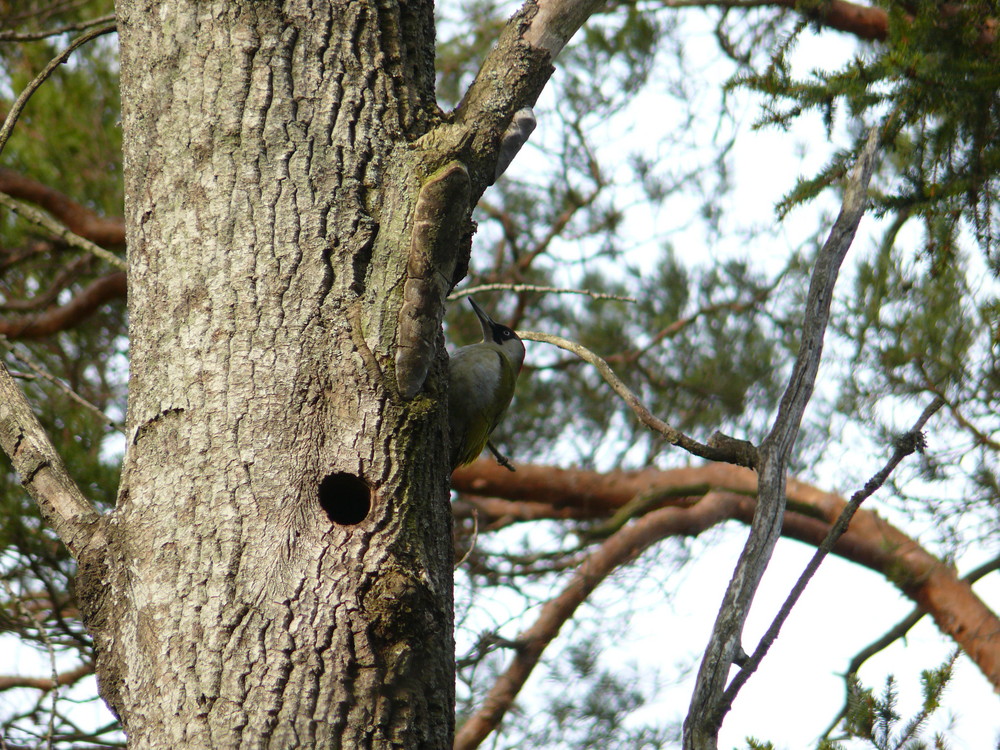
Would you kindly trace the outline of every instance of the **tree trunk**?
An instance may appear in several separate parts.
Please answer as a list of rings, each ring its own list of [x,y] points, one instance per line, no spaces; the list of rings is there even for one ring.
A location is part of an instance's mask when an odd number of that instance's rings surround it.
[[[81,562],[80,591],[97,647],[100,692],[121,718],[132,748],[343,747],[446,748],[453,734],[454,682],[451,533],[440,339],[424,393],[410,403],[396,396],[391,374],[413,208],[420,185],[410,145],[434,123],[433,14],[430,2],[190,2],[118,1],[123,104],[131,364],[126,454],[118,506],[106,520],[107,556]]]

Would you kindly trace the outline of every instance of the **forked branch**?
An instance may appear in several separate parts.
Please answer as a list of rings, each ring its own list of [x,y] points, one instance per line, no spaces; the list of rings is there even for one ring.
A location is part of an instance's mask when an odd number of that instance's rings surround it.
[[[814,264],[804,311],[800,347],[771,431],[759,447],[756,469],[758,473],[758,505],[749,536],[727,589],[700,667],[684,728],[683,747],[687,750],[715,750],[718,732],[729,706],[723,696],[735,657],[742,653],[741,636],[753,598],[780,535],[785,503],[787,461],[795,442],[804,413],[813,391],[820,362],[833,294],[841,265],[852,243],[859,223],[867,207],[867,189],[874,169],[880,136],[879,130],[873,127],[845,184],[841,210]]]

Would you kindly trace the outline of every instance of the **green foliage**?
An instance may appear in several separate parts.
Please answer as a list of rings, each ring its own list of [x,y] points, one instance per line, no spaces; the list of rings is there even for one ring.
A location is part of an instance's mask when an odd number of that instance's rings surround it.
[[[925,670],[921,673],[922,706],[905,723],[898,709],[898,691],[895,678],[890,675],[881,694],[877,695],[873,689],[864,687],[854,674],[849,677],[849,689],[847,713],[843,723],[844,739],[850,738],[863,741],[876,750],[946,750],[949,746],[943,733],[936,733],[929,739],[924,738],[927,722],[941,706],[943,694],[951,679],[955,661],[958,656],[957,650],[950,658],[936,668]],[[823,740],[817,750],[844,750],[840,741]]]
[[[960,510],[982,510],[975,534],[994,535],[1000,523],[996,437],[1000,432],[1000,296],[978,283],[982,262],[965,248],[965,224],[992,254],[998,167],[997,49],[974,36],[993,6],[980,0],[945,18],[939,4],[887,3],[893,36],[846,62],[802,77],[791,61],[808,25],[767,9],[725,14],[714,31],[721,47],[742,69],[718,103],[701,95],[702,71],[687,69],[688,37],[679,13],[624,2],[593,18],[566,50],[536,111],[540,125],[516,163],[480,203],[469,285],[500,283],[521,287],[476,296],[498,321],[574,338],[604,357],[654,414],[701,439],[716,429],[757,441],[773,414],[798,338],[809,269],[829,222],[799,247],[768,246],[773,228],[747,230],[745,256],[717,254],[712,242],[731,230],[730,138],[713,139],[708,157],[696,135],[724,130],[742,87],[767,96],[761,124],[789,128],[803,113],[820,112],[829,134],[841,120],[884,124],[889,142],[875,198],[889,226],[881,247],[852,250],[854,288],[838,298],[826,358],[838,367],[816,394],[792,469],[806,474],[835,438],[837,414],[884,447],[898,427],[878,412],[887,403],[922,404],[929,393],[944,393],[953,406],[952,426],[921,459],[930,510],[950,519]],[[85,46],[34,96],[2,158],[2,165],[37,179],[103,215],[122,214],[119,108],[114,39]],[[560,350],[529,343],[527,365],[511,410],[496,438],[515,463],[536,460],[583,467],[671,466],[689,461],[640,425],[589,366]],[[635,717],[658,688],[639,669],[600,661],[600,642],[581,638],[546,659],[534,693],[509,715],[496,747],[671,747],[677,743],[677,727],[643,726]],[[5,604],[44,591],[53,606],[42,633],[11,605],[0,609],[0,632],[19,633],[44,653],[51,644],[87,659],[91,644],[72,607],[73,561],[49,533],[5,462],[0,465],[0,573],[14,594],[0,592]],[[582,521],[538,523],[515,539],[484,530],[465,566],[458,605],[540,587],[548,597],[579,560]],[[45,340],[18,343],[19,351],[105,412],[122,418],[128,349],[123,303],[106,305],[85,324]],[[108,269],[5,213],[0,224],[0,318],[20,315],[19,302],[65,301]],[[113,504],[118,480],[108,427],[56,387],[38,379],[22,382],[87,496],[105,508]],[[442,110],[457,104],[514,6],[492,0],[438,4],[438,96]],[[875,746],[915,749],[924,720],[936,707],[948,675],[932,669],[925,681],[925,708],[906,723],[896,715],[894,683],[878,695],[857,686],[851,732]],[[460,665],[460,721],[474,709],[504,663],[509,644],[487,632]],[[0,46],[6,103],[66,43],[65,37]],[[16,3],[33,30],[111,13],[111,0],[78,3]],[[788,192],[781,217],[840,179],[856,150],[857,141]],[[463,303],[451,307],[446,332],[453,347],[479,339],[477,320]],[[679,568],[690,553],[678,541],[646,554],[650,576]],[[637,203],[670,218],[637,253]],[[525,288],[533,285],[636,298],[631,302]],[[943,483],[958,481],[961,507],[941,500]],[[39,716],[18,716],[0,729],[40,727]],[[675,239],[690,225],[702,229],[703,244]],[[7,355],[11,368],[32,376],[22,363]],[[748,747],[763,750],[772,744],[748,738]],[[921,240],[905,233],[919,221]],[[758,72],[746,68],[763,53]]]
[[[805,80],[793,74],[789,55],[805,26],[801,23],[774,53],[763,70],[743,73],[732,80],[731,87],[745,87],[764,94],[768,100],[759,124],[786,128],[804,112],[819,111],[831,132],[837,112],[843,111],[850,122],[865,121],[881,126],[890,152],[889,168],[895,177],[891,186],[875,198],[880,213],[906,212],[925,217],[931,225],[943,224],[947,233],[954,235],[963,219],[973,228],[980,244],[993,260],[995,272],[1000,269],[993,254],[996,228],[994,217],[1000,162],[1000,46],[987,20],[996,13],[995,4],[984,0],[945,7],[929,0],[902,3],[889,0],[880,4],[889,13],[889,36],[883,45],[872,46],[836,70],[814,70]],[[813,197],[844,174],[865,136],[859,132],[853,149],[839,151],[817,175],[802,179],[781,204],[781,214]]]

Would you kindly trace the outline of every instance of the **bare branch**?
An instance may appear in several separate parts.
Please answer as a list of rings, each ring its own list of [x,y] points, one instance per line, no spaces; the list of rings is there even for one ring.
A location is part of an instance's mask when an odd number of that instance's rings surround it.
[[[11,108],[0,131],[0,152],[1,154],[22,111],[32,95],[52,73],[56,69],[69,58],[72,53],[80,47],[98,37],[116,31],[116,23],[110,23],[87,32],[73,40],[66,49],[50,61],[38,76],[33,79],[21,93]]]
[[[605,0],[527,0],[507,23],[454,114],[453,121],[440,126],[425,135],[419,144],[425,150],[459,158],[468,166],[472,182],[472,204],[476,203],[494,179],[502,139],[517,110],[533,106],[553,71],[552,63],[561,49],[592,13],[599,9]]]
[[[46,691],[50,691],[62,686],[73,685],[81,679],[94,673],[94,666],[90,663],[84,663],[73,669],[59,674],[54,677],[26,677],[18,675],[8,675],[0,676],[0,691],[18,688],[31,688]]]
[[[0,191],[0,203],[12,211],[40,226],[71,245],[87,252],[124,271],[128,268],[126,262],[114,254],[87,239],[76,234],[70,230],[42,212]]]
[[[872,41],[883,41],[888,35],[888,14],[881,8],[861,5],[843,0],[827,0],[821,3],[805,5],[794,0],[659,0],[655,4],[675,9],[716,7],[724,9],[742,10],[765,7],[785,8],[798,11],[811,20],[829,28],[851,34],[861,39]]]
[[[103,543],[103,537],[97,531],[100,515],[85,497],[71,477],[53,445],[4,365],[0,361],[0,446],[9,457],[25,488],[38,505],[43,517],[75,557],[79,558],[90,543]]]
[[[662,435],[671,444],[683,448],[694,455],[714,461],[722,461],[750,467],[754,465],[756,458],[754,449],[749,443],[728,438],[717,433],[711,437],[708,444],[703,444],[689,437],[652,414],[614,372],[605,360],[582,345],[564,338],[544,333],[531,331],[517,331],[522,339],[547,343],[572,352],[595,367],[601,376],[628,406],[643,424]]]
[[[77,326],[104,304],[114,299],[124,299],[126,292],[126,280],[124,272],[118,272],[95,280],[64,305],[36,315],[4,320],[0,320],[0,335],[13,339],[25,339],[42,338]]]
[[[110,14],[104,16],[42,31],[30,32],[0,31],[0,42],[11,41],[35,41],[75,31],[79,31],[103,24],[115,21],[115,14]]]
[[[683,747],[687,750],[715,750],[718,730],[729,707],[723,696],[731,666],[741,649],[742,630],[755,593],[781,533],[785,502],[787,460],[795,441],[806,406],[812,394],[820,362],[833,293],[839,271],[867,205],[867,189],[874,168],[879,140],[879,130],[873,127],[845,186],[841,210],[815,262],[805,307],[800,347],[789,382],[781,399],[772,429],[761,445],[758,454],[758,505],[749,536],[726,592],[701,664],[684,728]]]
[[[590,16],[606,4],[606,0],[536,0],[538,11],[524,37],[527,42],[548,52],[551,59],[555,59],[566,44]]]
[[[846,531],[851,520],[864,501],[880,488],[902,460],[916,451],[923,451],[922,431],[930,417],[944,405],[943,399],[937,397],[922,413],[910,431],[897,441],[893,454],[883,467],[867,482],[863,488],[854,494],[792,588],[788,596],[752,655],[744,664],[727,688],[723,697],[723,710],[727,711],[731,706],[738,692],[757,668],[775,640],[788,616],[821,563],[833,548],[835,543]]]
[[[124,426],[107,416],[103,410],[79,394],[68,385],[58,378],[50,374],[26,353],[17,349],[0,333],[0,346],[4,347],[17,359],[23,363],[40,377],[52,383],[62,390],[73,400],[100,418],[102,422],[124,434]]]
[[[636,299],[632,297],[596,292],[590,290],[514,283],[492,283],[478,285],[461,290],[452,292],[448,297],[448,301],[455,301],[482,292],[496,291],[529,292],[584,295],[596,300],[610,300],[637,303]]]

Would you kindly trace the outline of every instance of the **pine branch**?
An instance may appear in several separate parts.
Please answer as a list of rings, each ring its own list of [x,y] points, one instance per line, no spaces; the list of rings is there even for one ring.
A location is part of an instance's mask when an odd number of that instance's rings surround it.
[[[462,504],[467,501],[479,510],[481,528],[488,530],[514,522],[547,519],[606,519],[638,497],[656,494],[663,507],[686,508],[696,505],[707,493],[732,497],[728,518],[749,525],[757,513],[757,478],[751,471],[724,463],[668,470],[650,469],[601,473],[522,464],[515,475],[485,460],[460,469],[452,474],[452,488],[472,498],[460,497],[455,506],[457,513],[469,513]],[[875,514],[862,508],[856,512],[846,532],[834,544],[832,552],[844,559],[875,571],[931,615],[940,631],[955,641],[996,689],[1000,689],[1000,619],[955,572],[953,568],[921,547],[919,543]],[[791,478],[787,484],[789,508],[784,514],[781,535],[819,548],[848,504],[843,498]]]
[[[33,32],[0,31],[0,42],[13,41],[19,42],[26,41],[34,41],[48,38],[75,31],[81,31],[99,25],[115,21],[115,13],[100,17],[41,31]]]
[[[102,216],[59,191],[47,185],[11,169],[0,167],[0,193],[5,193],[13,198],[31,203],[45,210],[72,232],[102,247],[124,246],[126,241],[123,217],[108,217]]]
[[[63,240],[72,246],[85,251],[124,271],[128,268],[126,262],[106,249],[87,239],[78,235],[42,212],[0,191],[0,204],[30,221],[44,228],[57,237]]]
[[[0,319],[0,335],[13,340],[44,338],[60,331],[71,329],[81,324],[92,314],[103,305],[112,300],[124,299],[126,294],[126,276],[124,272],[116,272],[93,281],[65,304],[59,307],[34,315],[16,318]]]

